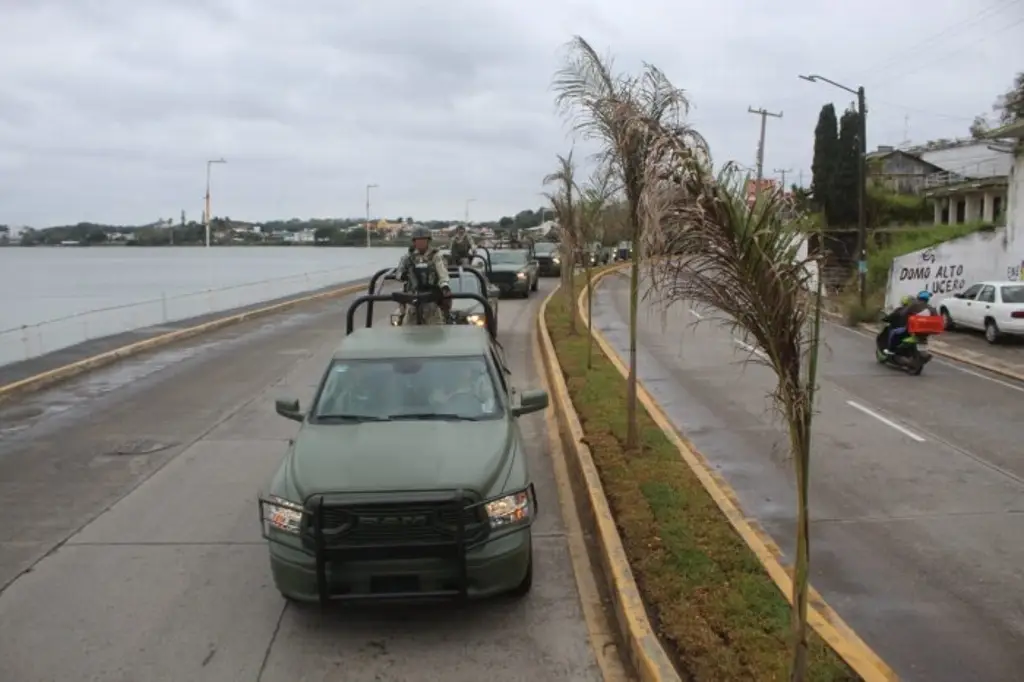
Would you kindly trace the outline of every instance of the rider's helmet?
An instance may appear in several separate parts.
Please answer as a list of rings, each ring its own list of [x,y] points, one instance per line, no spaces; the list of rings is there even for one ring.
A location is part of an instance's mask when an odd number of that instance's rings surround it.
[[[932,295],[931,293],[925,290],[921,290],[917,295],[917,300],[924,302],[929,302]]]
[[[423,227],[419,227],[414,229],[411,237],[413,241],[420,239],[425,239],[432,240],[432,235],[431,231],[427,228]]]

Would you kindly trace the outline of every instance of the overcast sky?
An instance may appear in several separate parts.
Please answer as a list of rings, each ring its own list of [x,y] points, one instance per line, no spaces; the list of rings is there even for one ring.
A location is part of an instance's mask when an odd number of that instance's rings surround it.
[[[840,110],[853,98],[840,90],[796,79],[809,71],[868,91],[869,145],[898,144],[908,136],[915,141],[964,135],[974,115],[986,112],[1024,66],[1024,0],[863,0],[852,2],[721,0],[704,4],[662,0],[302,0],[0,0],[0,223],[41,226],[82,221],[135,224],[186,214],[200,219],[207,159],[226,157],[228,164],[213,167],[213,214],[242,219],[364,215],[365,184],[377,183],[370,212],[389,217],[458,218],[471,197],[471,218],[490,219],[542,204],[540,180],[571,144],[565,124],[555,114],[550,83],[569,39],[579,33],[601,51],[612,51],[619,69],[635,69],[643,59],[659,65],[693,100],[692,120],[710,142],[715,160],[754,164],[759,122],[747,106],[784,112],[784,118],[768,120],[765,172],[784,167],[808,184],[814,127],[821,104],[832,100]]]

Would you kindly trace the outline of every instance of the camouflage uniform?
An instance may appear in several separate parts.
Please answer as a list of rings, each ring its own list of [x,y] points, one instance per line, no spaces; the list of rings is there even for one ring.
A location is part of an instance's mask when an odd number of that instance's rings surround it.
[[[468,265],[476,247],[471,237],[465,233],[460,234],[456,234],[452,239],[450,248],[451,252],[452,265]]]
[[[448,270],[439,251],[430,247],[423,254],[413,247],[402,258],[398,266],[397,271],[405,283],[405,291],[409,293],[433,291],[449,286]],[[444,313],[437,303],[423,303],[420,308],[424,324],[433,324],[442,325],[446,322]],[[405,306],[401,321],[401,325],[418,325],[417,312],[414,306]],[[430,238],[430,232],[417,230],[412,239]]]

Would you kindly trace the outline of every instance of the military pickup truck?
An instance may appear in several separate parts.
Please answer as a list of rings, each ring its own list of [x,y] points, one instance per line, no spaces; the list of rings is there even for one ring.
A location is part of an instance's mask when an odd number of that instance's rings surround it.
[[[497,286],[503,295],[516,295],[522,298],[528,298],[530,293],[538,290],[539,276],[538,264],[533,255],[532,249],[497,249],[490,252],[488,276],[491,282]]]
[[[468,293],[453,294],[453,299],[473,299],[489,317],[487,325],[373,326],[373,303],[417,305],[415,295],[396,293],[361,296],[347,311],[346,334],[328,362],[310,405],[304,409],[294,397],[276,400],[276,413],[301,424],[276,473],[259,496],[259,516],[268,545],[274,584],[286,599],[302,603],[376,599],[481,598],[506,593],[521,596],[530,591],[533,579],[532,526],[538,507],[517,418],[548,407],[547,392],[515,389],[500,345],[495,340],[492,311],[485,297]],[[355,330],[356,308],[367,305],[370,324]]]

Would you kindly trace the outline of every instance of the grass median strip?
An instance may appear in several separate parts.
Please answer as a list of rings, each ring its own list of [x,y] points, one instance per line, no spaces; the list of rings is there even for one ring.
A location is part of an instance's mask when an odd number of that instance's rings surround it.
[[[587,347],[586,328],[578,319],[579,336],[569,334],[569,315],[576,311],[561,291],[550,300],[545,320],[572,398],[652,623],[685,679],[726,682],[787,680],[789,659],[789,605],[751,551],[740,538],[684,460],[640,405],[641,451],[626,452],[625,380],[595,344],[592,370],[586,370]],[[816,634],[811,641],[809,679],[817,681],[860,680]],[[585,277],[578,277],[576,291],[585,285]]]

